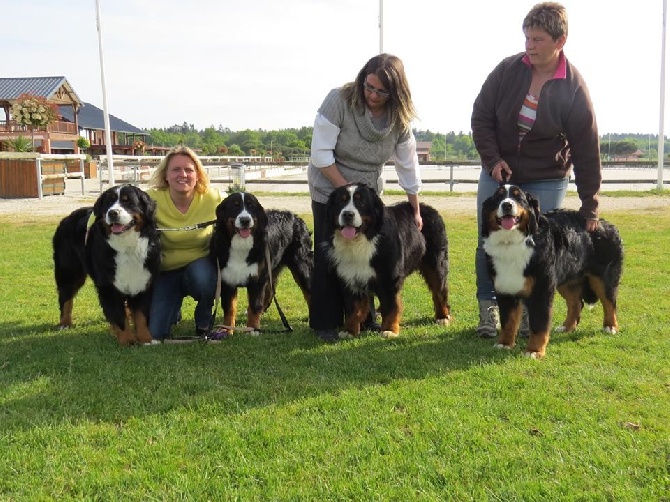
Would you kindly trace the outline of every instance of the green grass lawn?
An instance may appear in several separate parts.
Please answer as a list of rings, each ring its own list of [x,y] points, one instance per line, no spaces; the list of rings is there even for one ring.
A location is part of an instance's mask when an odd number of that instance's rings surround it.
[[[386,340],[372,334],[330,345],[321,342],[308,330],[304,300],[287,272],[278,283],[278,299],[295,332],[236,335],[220,343],[119,348],[104,322],[91,284],[86,285],[75,302],[75,329],[55,331],[59,316],[52,269],[51,240],[57,220],[0,218],[0,500],[505,500],[670,500],[670,258],[670,208],[651,211],[635,210],[608,213],[606,218],[618,225],[625,244],[625,264],[619,299],[620,334],[601,333],[602,309],[585,310],[578,332],[554,335],[542,361],[522,357],[523,340],[513,352],[493,349],[493,341],[476,339],[477,310],[474,295],[475,218],[444,213],[450,240],[450,296],[455,321],[447,328],[432,325],[430,295],[418,276],[408,280],[403,295],[405,307],[400,339]],[[175,334],[191,334],[193,303],[187,303]],[[262,319],[266,330],[283,329],[274,305]],[[563,301],[556,297],[554,324],[565,314]],[[240,323],[247,303],[241,302]]]

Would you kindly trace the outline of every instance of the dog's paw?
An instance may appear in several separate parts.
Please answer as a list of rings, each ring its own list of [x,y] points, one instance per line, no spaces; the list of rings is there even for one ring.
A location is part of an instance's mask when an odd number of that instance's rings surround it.
[[[381,333],[381,337],[384,338],[390,339],[393,338],[397,338],[399,337],[399,333],[395,333],[392,331],[382,331]]]
[[[567,331],[566,327],[562,325],[559,325],[554,328],[554,332],[558,333],[562,333]]]
[[[616,327],[610,326],[607,326],[603,327],[603,332],[610,334],[615,334],[618,332]]]
[[[494,348],[501,349],[510,350],[514,347],[513,346],[501,344],[502,343],[496,343],[494,346]]]
[[[342,331],[338,332],[338,337],[341,339],[353,339],[354,337],[354,335],[347,331]]]
[[[531,351],[526,351],[525,353],[524,351],[524,356],[533,359],[541,359],[544,355],[539,352]]]
[[[442,326],[446,326],[450,325],[451,321],[452,321],[451,317],[447,317],[447,318],[436,319],[435,322],[437,325]]]

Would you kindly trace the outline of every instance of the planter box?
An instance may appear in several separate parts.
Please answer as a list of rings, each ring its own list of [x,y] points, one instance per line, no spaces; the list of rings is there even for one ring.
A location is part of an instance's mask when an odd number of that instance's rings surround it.
[[[98,176],[97,162],[93,161],[89,161],[91,162],[85,162],[84,166],[85,178],[89,179],[93,178],[97,178]]]
[[[42,181],[42,195],[60,195],[65,193],[65,181],[66,177],[65,172],[66,169],[64,161],[60,161],[42,160],[41,165],[41,172],[43,177],[45,177]],[[37,181],[35,181],[35,196],[38,196],[37,189]],[[32,172],[36,174],[35,163],[33,162]]]
[[[93,161],[89,162],[84,162],[84,173],[86,179],[97,178],[98,174],[97,166],[97,162]],[[77,160],[67,160],[66,163],[68,173],[76,172],[80,172],[80,162]]]
[[[8,199],[17,198],[40,197],[40,190],[42,195],[60,195],[65,193],[66,166],[65,162],[72,159],[46,158],[38,154],[30,154],[20,155],[9,153],[2,153],[0,157],[0,197]],[[41,173],[37,172],[38,157],[41,162]]]

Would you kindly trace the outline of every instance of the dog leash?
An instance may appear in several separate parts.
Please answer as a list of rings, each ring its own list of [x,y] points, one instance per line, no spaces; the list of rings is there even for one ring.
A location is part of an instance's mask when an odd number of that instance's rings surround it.
[[[288,322],[287,319],[278,303],[277,297],[272,278],[272,264],[270,255],[269,246],[265,245],[265,253],[266,261],[268,269],[270,286],[271,291],[273,296],[273,300],[276,307],[281,320],[285,328],[284,332],[292,332],[293,329]]]
[[[253,328],[247,327],[242,328],[223,325],[214,325],[218,306],[220,302],[221,284],[221,271],[220,264],[217,257],[217,286],[216,290],[214,312],[213,312],[208,334],[205,339],[213,333],[216,338],[216,333],[227,333],[231,331],[238,331],[254,333],[275,333],[292,332],[293,330],[278,302],[272,278],[272,265],[269,248],[266,244],[265,249],[265,254],[266,264],[269,276],[270,289],[274,302],[285,330],[257,330]]]
[[[258,334],[263,333],[275,333],[294,332],[278,302],[272,278],[272,265],[269,248],[267,245],[265,251],[266,264],[268,268],[270,287],[274,302],[285,330],[259,330],[249,327],[237,327],[222,325],[215,325],[215,321],[220,301],[221,291],[222,286],[220,262],[217,257],[217,283],[214,302],[214,309],[207,332],[203,337],[196,337],[174,338],[166,340],[167,343],[189,343],[197,341],[202,341],[208,343],[216,343],[229,336],[231,332],[236,331]],[[204,224],[199,224],[205,226]]]
[[[216,220],[209,220],[209,221],[198,223],[194,225],[190,225],[182,227],[176,228],[157,228],[158,231],[192,231],[201,229],[214,224],[218,221]]]

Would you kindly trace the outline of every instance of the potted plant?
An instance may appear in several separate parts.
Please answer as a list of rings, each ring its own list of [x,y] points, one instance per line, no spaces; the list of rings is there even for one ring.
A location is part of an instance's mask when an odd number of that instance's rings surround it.
[[[30,139],[23,136],[18,136],[17,138],[4,141],[9,151],[16,152],[33,152],[32,144]]]
[[[86,157],[84,165],[84,169],[85,177],[88,179],[97,177],[97,163],[93,161],[91,155],[86,151]],[[90,141],[86,138],[81,136],[77,139],[76,143],[81,152],[87,150],[90,146]]]
[[[34,133],[35,127],[45,127],[56,120],[60,117],[56,105],[47,101],[44,97],[33,95],[28,93],[24,93],[18,97],[17,101],[12,105],[11,112],[14,121],[21,125],[30,126],[31,134],[31,140],[33,152],[35,150],[34,141]]]
[[[80,136],[77,140],[76,144],[80,150],[87,150],[90,146],[90,142],[87,138],[83,137]]]

